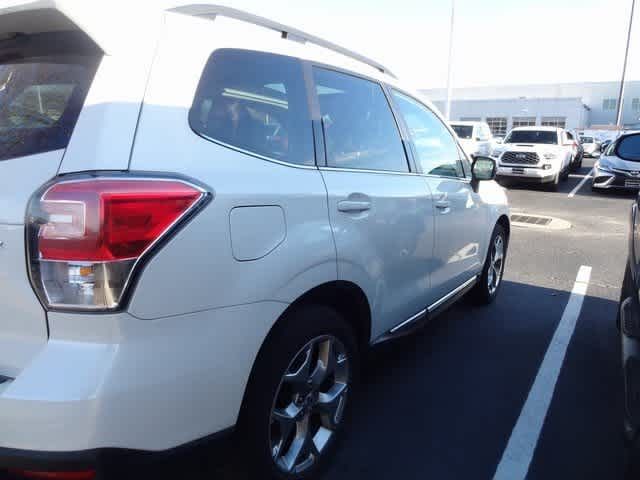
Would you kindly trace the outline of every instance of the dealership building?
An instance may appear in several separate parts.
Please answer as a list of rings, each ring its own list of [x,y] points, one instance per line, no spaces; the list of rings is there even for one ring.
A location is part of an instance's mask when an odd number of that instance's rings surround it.
[[[503,136],[512,128],[519,126],[556,126],[569,129],[584,130],[609,130],[616,124],[617,102],[620,82],[596,82],[594,83],[573,83],[550,85],[532,85],[462,88],[454,89],[451,110],[451,120],[480,121],[487,121],[494,135]],[[637,128],[640,124],[640,81],[633,81],[626,84],[623,112],[623,123],[628,128]],[[421,90],[425,96],[431,100],[443,111],[445,110],[446,89]]]

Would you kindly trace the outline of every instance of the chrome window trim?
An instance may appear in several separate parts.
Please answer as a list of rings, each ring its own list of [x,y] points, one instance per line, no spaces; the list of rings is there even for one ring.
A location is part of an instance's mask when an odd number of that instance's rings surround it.
[[[318,168],[319,170],[324,171],[350,172],[357,173],[387,174],[391,175],[414,176],[423,176],[416,172],[402,172],[390,170],[375,170],[365,169],[351,168],[335,167],[323,166]]]
[[[379,170],[374,170],[350,168],[330,167],[320,166],[317,170],[324,171],[332,171],[350,173],[360,173],[383,174],[407,176],[430,178],[455,181],[466,184],[471,184],[471,179],[467,177],[455,177],[427,174],[416,172],[403,172]]]

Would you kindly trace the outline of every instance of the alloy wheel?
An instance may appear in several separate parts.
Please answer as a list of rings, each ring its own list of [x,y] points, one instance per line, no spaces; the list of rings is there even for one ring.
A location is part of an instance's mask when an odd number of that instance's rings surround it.
[[[299,474],[314,466],[333,438],[343,419],[350,380],[349,361],[345,347],[339,339],[329,334],[315,338],[306,344],[296,355],[288,367],[280,383],[272,407],[270,419],[270,447],[273,460],[282,473]]]
[[[490,295],[494,294],[498,288],[502,279],[504,259],[504,240],[502,235],[497,235],[492,246],[490,260],[488,275],[488,287]]]

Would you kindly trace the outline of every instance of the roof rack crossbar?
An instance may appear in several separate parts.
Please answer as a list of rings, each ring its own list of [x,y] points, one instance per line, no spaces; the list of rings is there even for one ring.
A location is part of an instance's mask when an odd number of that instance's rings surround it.
[[[296,41],[307,42],[326,48],[368,65],[387,75],[396,78],[394,74],[384,66],[377,62],[367,57],[313,35],[304,32],[268,19],[233,8],[219,5],[195,4],[192,5],[182,6],[170,9],[169,11],[181,14],[214,19],[218,15],[250,23],[280,32],[284,38]]]

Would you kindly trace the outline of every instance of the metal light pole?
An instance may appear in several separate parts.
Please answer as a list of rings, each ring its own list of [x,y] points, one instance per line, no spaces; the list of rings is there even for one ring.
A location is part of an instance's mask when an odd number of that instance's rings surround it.
[[[447,90],[447,96],[445,112],[445,116],[446,120],[450,120],[451,111],[452,91],[452,78],[453,72],[454,34],[455,12],[455,0],[451,0],[451,20],[450,35],[449,54],[448,67]]]
[[[635,0],[632,0],[631,12],[630,17],[628,34],[626,47],[621,81],[618,102],[617,109],[616,124],[619,130],[622,126],[622,121],[624,101],[625,80],[628,61],[628,57],[632,32],[633,21],[635,8]]]

